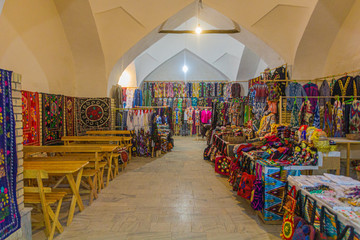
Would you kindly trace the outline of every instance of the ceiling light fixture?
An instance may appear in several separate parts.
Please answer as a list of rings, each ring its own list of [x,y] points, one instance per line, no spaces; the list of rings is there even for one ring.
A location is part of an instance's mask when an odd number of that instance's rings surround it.
[[[185,64],[182,68],[182,71],[186,74],[188,70],[188,68]]]
[[[198,0],[197,3],[197,27],[193,30],[169,30],[163,29],[167,21],[163,22],[159,29],[158,33],[173,34],[229,34],[240,33],[240,27],[237,23],[232,20],[231,20],[235,28],[231,29],[214,29],[204,30],[200,27],[199,20],[200,11],[203,7],[203,5],[202,0]]]

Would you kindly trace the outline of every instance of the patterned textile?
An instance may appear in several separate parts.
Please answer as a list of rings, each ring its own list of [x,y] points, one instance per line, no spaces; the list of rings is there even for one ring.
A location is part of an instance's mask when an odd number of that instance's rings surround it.
[[[317,104],[315,108],[314,117],[314,119],[313,126],[319,129],[320,127],[320,113],[319,104]]]
[[[40,145],[40,128],[39,101],[39,97],[38,93],[34,92],[22,91],[22,107],[23,129],[23,140],[24,140],[23,144],[26,145]]]
[[[15,122],[13,110],[12,100],[11,77],[12,72],[4,70],[0,70],[1,86],[0,97],[1,95],[0,110],[0,124],[1,128],[0,133],[0,206],[1,204],[0,213],[0,239],[5,239],[20,228],[20,216],[18,208],[16,193],[16,179],[18,167],[15,132]]]
[[[359,133],[360,131],[360,101],[358,100],[354,100],[351,107],[350,118],[350,133]]]
[[[283,220],[283,212],[280,212],[281,205],[287,179],[288,175],[295,176],[300,176],[300,170],[281,170],[280,167],[269,167],[264,161],[259,161],[259,162],[265,170],[263,172],[263,178],[265,183],[266,183],[264,187],[265,195],[264,194],[265,202],[263,212],[264,220],[266,221]]]
[[[344,124],[343,111],[342,105],[340,101],[335,101],[333,110],[334,130],[333,128],[334,133],[334,137],[343,137],[343,128]]]
[[[319,91],[319,95],[324,97],[325,96],[330,96],[331,94],[330,86],[329,85],[328,81],[324,80],[320,87]],[[320,106],[324,106],[325,104],[326,103],[330,101],[330,98],[322,98],[318,100],[320,101],[319,102]]]
[[[111,98],[76,98],[76,105],[77,113],[76,117],[77,125],[77,135],[85,135],[86,131],[93,130],[109,130],[111,126]]]
[[[331,102],[327,102],[324,108],[324,112],[323,127],[323,131],[325,131],[328,137],[329,136],[333,136],[333,122],[332,111],[332,107]]]
[[[66,95],[65,100],[65,121],[66,135],[69,136],[74,136],[75,134],[75,98],[73,97],[67,97]],[[119,121],[120,123],[120,118]]]
[[[312,83],[307,83],[309,84],[305,84],[303,87],[307,95],[307,96],[311,96],[315,97],[319,96],[318,86],[316,84]],[[314,113],[315,107],[317,104],[318,99],[316,98],[310,98],[309,100],[311,104],[311,109]]]
[[[64,134],[64,112],[63,108],[64,104],[64,96],[60,95],[48,94],[42,94],[42,145],[49,145],[58,144],[62,143],[61,139]]]
[[[304,101],[301,107],[299,114],[299,125],[310,125],[313,119],[313,115],[312,108],[311,104],[309,100],[305,101]]]
[[[297,104],[294,104],[293,107],[292,112],[291,110],[290,126],[295,127],[299,127],[299,112],[300,110]]]
[[[286,96],[307,96],[305,91],[301,85],[301,84],[293,82],[290,82],[286,88],[285,90]],[[287,101],[286,109],[287,111],[291,111],[293,109],[294,101],[295,103],[295,98],[288,98]],[[301,98],[297,98],[296,101],[298,109],[300,109],[303,102],[303,99]]]

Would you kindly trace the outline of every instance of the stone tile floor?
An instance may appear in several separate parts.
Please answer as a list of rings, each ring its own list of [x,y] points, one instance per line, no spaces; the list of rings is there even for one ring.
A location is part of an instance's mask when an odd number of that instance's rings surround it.
[[[226,178],[221,177],[214,172],[213,165],[202,158],[205,142],[196,140],[190,137],[176,137],[174,150],[156,159],[146,158],[134,158],[128,166],[127,170],[110,183],[100,194],[98,199],[91,206],[87,206],[83,212],[77,212],[71,225],[65,228],[64,232],[56,237],[57,240],[66,239],[157,239],[235,239],[268,240],[279,239],[280,225],[264,225],[258,218],[247,202],[239,198],[231,191]],[[65,202],[61,216],[62,224],[66,225],[66,212],[68,208]],[[33,239],[45,239],[43,231],[38,231],[33,235]]]

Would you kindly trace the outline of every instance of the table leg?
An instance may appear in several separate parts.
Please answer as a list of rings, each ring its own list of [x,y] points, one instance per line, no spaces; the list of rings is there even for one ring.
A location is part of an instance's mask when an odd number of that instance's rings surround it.
[[[350,176],[350,143],[347,143],[347,161],[346,165],[347,163],[346,170],[346,176]]]
[[[112,161],[113,153],[111,153],[110,156],[108,156],[107,160],[108,164],[108,168],[107,179],[106,186],[107,186],[109,185],[110,177],[112,174],[112,170],[111,172],[112,168]]]
[[[67,174],[66,176],[68,180],[70,187],[73,193],[72,199],[71,203],[68,218],[67,225],[68,227],[71,223],[74,215],[76,204],[77,203],[80,211],[83,211],[84,207],[84,206],[79,193],[79,189],[81,181],[82,176],[83,168],[81,168],[78,173],[77,176],[76,183],[72,174]]]

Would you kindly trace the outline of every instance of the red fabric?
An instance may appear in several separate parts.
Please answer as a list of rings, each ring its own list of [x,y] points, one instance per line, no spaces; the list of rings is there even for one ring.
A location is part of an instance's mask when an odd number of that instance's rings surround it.
[[[219,174],[228,176],[230,175],[230,171],[231,159],[228,157],[221,155],[220,155],[215,158],[215,172],[217,172]]]
[[[40,125],[39,102],[39,96],[37,92],[22,91],[22,108],[23,130],[23,144],[26,145],[40,145]]]
[[[244,172],[242,175],[241,180],[239,185],[238,194],[240,196],[246,199],[250,199],[253,186],[253,184],[256,178],[255,175],[247,174],[249,173]]]

